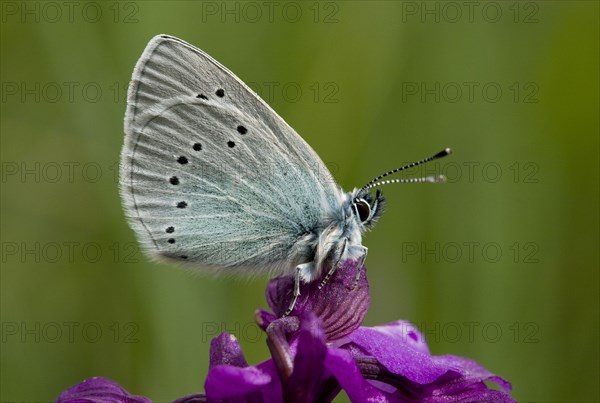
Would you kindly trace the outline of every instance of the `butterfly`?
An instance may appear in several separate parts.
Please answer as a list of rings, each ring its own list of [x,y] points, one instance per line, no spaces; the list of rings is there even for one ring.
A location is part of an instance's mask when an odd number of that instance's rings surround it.
[[[384,184],[404,182],[443,182],[444,176],[380,181],[387,175],[451,154],[448,148],[430,157],[379,176],[360,188],[345,193],[336,183],[326,166],[308,144],[254,92],[230,71],[200,49],[172,36],[158,35],[150,41],[135,67],[128,91],[125,119],[125,139],[120,161],[120,193],[128,221],[144,250],[152,257],[183,263],[218,273],[295,275],[293,297],[286,315],[291,312],[300,292],[300,282],[313,282],[327,272],[321,283],[321,289],[342,261],[347,259],[360,260],[356,276],[357,283],[368,250],[362,243],[362,233],[373,228],[382,213],[385,201],[381,191],[371,194],[370,189]]]

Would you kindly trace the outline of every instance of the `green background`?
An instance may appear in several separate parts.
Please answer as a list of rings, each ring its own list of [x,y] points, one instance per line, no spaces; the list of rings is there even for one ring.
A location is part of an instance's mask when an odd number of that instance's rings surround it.
[[[513,383],[513,396],[520,401],[598,401],[599,355],[598,183],[599,95],[599,9],[597,1],[479,2],[471,9],[462,2],[326,2],[262,3],[168,1],[84,3],[6,2],[2,2],[1,61],[2,261],[1,290],[2,340],[0,397],[2,401],[50,401],[69,386],[94,375],[114,378],[130,391],[162,402],[204,389],[210,339],[223,329],[236,334],[251,365],[268,358],[263,336],[253,324],[254,309],[265,306],[264,289],[267,279],[241,280],[199,276],[162,264],[151,263],[139,251],[123,216],[115,176],[122,141],[125,92],[135,62],[152,36],[163,32],[177,36],[208,52],[249,84],[317,151],[346,191],[384,171],[450,146],[456,154],[407,176],[439,172],[449,175],[448,185],[398,185],[386,187],[387,213],[365,240],[372,301],[365,325],[374,325],[407,318],[425,331],[432,353],[466,355]]]

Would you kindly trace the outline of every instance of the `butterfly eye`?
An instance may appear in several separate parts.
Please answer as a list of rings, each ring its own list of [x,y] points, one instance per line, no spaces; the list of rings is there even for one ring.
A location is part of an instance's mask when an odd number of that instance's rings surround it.
[[[359,217],[360,221],[363,223],[369,218],[371,211],[370,205],[364,200],[360,199],[359,199],[355,201],[354,205]]]

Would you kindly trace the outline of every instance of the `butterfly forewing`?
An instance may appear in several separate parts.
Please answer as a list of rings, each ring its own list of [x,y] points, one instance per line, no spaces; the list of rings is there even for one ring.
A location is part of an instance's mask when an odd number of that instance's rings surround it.
[[[149,44],[136,66],[129,90],[125,127],[126,138],[121,161],[121,192],[130,222],[142,244],[152,255],[190,262],[209,268],[228,268],[246,272],[258,270],[285,270],[290,267],[286,263],[299,237],[308,231],[315,230],[339,205],[342,194],[325,166],[313,150],[265,103],[235,76],[205,53],[181,40],[163,35],[155,37]]]

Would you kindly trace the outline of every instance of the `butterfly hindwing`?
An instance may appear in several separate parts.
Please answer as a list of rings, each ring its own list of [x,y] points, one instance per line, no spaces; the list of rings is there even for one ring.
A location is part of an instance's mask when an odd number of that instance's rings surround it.
[[[341,191],[316,153],[274,111],[227,69],[198,49],[178,39],[162,35],[151,40],[136,66],[129,90],[125,127],[126,138],[121,160],[121,190],[130,222],[145,249],[155,256],[190,262],[209,268],[227,268],[245,272],[262,269],[280,271],[289,269],[284,262],[288,261],[299,236],[318,227],[325,217],[340,203]]]

